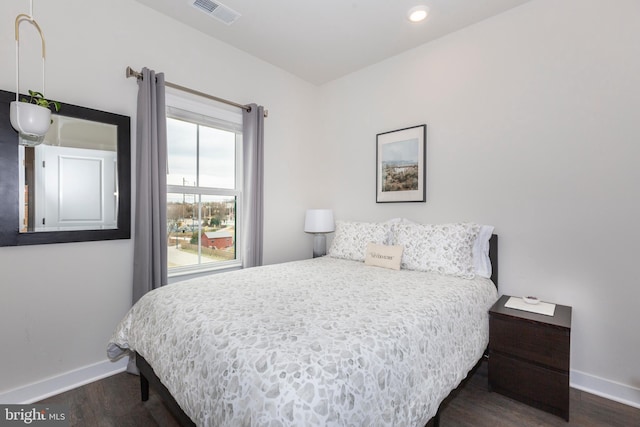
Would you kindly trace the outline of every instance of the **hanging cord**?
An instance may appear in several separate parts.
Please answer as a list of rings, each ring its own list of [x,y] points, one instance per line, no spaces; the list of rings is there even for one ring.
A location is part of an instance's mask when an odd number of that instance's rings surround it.
[[[20,83],[20,74],[19,70],[20,66],[19,26],[22,21],[27,21],[34,25],[38,32],[41,39],[42,61],[42,93],[45,98],[45,75],[46,53],[45,40],[41,28],[32,16],[24,14],[20,14],[16,17],[15,24],[16,56],[16,101],[19,101]],[[31,5],[31,11],[33,10]]]

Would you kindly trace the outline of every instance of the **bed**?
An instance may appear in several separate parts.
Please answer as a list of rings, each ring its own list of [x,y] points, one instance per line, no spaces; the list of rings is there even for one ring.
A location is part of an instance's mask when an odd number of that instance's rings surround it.
[[[482,357],[488,343],[488,309],[497,299],[497,236],[488,236],[480,249],[491,263],[489,278],[470,272],[482,230],[493,230],[470,224],[425,225],[388,223],[339,223],[329,256],[253,268],[175,283],[149,292],[134,305],[116,329],[108,345],[108,355],[112,360],[134,351],[141,375],[142,399],[147,399],[149,382],[158,389],[183,425],[211,426],[423,426],[437,415],[440,404],[456,388]],[[378,267],[395,257],[384,251],[400,247],[403,251],[395,267]],[[449,265],[465,264],[465,271],[447,271]],[[469,258],[459,262],[460,254],[469,250]],[[431,263],[424,263],[425,252],[431,252]],[[435,239],[432,228],[439,230]]]

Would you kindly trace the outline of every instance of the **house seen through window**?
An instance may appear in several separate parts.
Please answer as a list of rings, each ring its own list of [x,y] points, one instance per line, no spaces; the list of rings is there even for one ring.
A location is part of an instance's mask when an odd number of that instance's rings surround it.
[[[238,243],[241,207],[241,156],[242,138],[241,115],[190,101],[167,97],[167,146],[168,150],[167,199],[168,266],[170,275],[240,264]]]

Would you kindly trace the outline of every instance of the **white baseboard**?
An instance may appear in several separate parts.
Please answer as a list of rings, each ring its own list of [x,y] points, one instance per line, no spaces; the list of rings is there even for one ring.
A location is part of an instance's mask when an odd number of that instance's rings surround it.
[[[128,358],[124,357],[116,362],[111,362],[107,360],[75,370],[35,383],[30,384],[19,388],[0,393],[0,404],[30,404],[78,387],[121,372],[126,370]],[[573,369],[570,373],[571,382],[570,386],[577,389],[640,409],[640,389],[627,385],[608,380],[579,371]]]
[[[570,375],[570,386],[577,389],[617,402],[640,409],[640,389],[632,386],[605,379],[579,371],[571,370]]]
[[[5,404],[30,404],[78,387],[112,375],[125,371],[129,359],[125,357],[115,362],[108,361],[108,360],[84,367],[53,377],[15,389],[0,393],[0,403]]]

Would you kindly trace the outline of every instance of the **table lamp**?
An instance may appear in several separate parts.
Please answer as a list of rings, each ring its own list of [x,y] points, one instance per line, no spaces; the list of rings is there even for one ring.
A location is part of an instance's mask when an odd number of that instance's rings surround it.
[[[311,209],[306,211],[304,231],[308,233],[314,234],[313,258],[326,255],[326,234],[335,231],[335,226],[333,212],[331,209]]]

